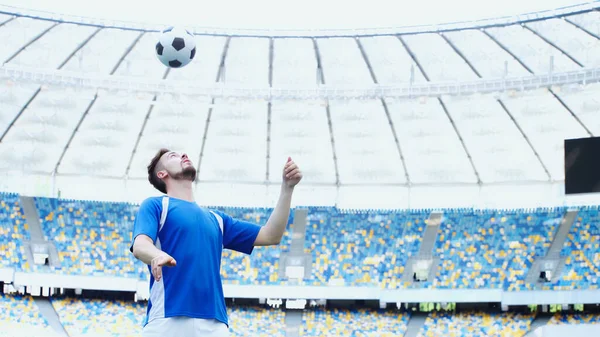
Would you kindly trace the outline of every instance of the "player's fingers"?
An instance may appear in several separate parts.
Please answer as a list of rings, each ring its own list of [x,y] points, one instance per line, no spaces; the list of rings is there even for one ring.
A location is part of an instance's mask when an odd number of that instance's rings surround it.
[[[289,178],[293,177],[294,176],[299,173],[300,173],[300,170],[297,168],[292,171],[286,174],[286,177]]]
[[[291,166],[285,168],[285,172],[287,173],[292,171],[293,170],[298,168],[299,167],[295,164],[294,164],[290,165]]]
[[[171,259],[168,263],[168,266],[172,266],[170,267],[176,266],[176,261],[175,259]]]

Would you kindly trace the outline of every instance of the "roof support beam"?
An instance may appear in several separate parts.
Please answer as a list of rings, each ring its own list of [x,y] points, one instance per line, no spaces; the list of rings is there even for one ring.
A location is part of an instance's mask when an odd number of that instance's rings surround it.
[[[472,157],[464,141],[464,140],[453,119],[450,115],[442,99],[438,97],[437,99],[440,105],[445,113],[447,118],[454,130],[456,135],[457,136],[470,163],[477,180],[478,185],[482,183],[479,173],[475,165]],[[411,58],[415,63],[427,81],[431,81],[416,56],[402,38],[401,36],[396,36],[400,41]]]
[[[200,174],[204,151],[207,139],[207,136],[214,107],[215,101],[214,96],[211,100],[211,104],[208,110],[207,117],[203,134],[202,142],[197,165],[196,183],[200,182]],[[225,63],[231,39],[232,38],[228,36],[224,44],[223,50],[221,55],[221,59],[215,80],[215,82],[224,82]]]
[[[336,149],[332,123],[329,102],[328,100],[325,107],[328,125],[330,136],[330,142],[331,142],[333,158],[335,174],[335,184],[338,188],[340,185],[340,181],[338,165]],[[325,78],[323,69],[322,65],[320,52],[316,38],[312,38],[313,46],[317,63],[317,85],[325,84]]]
[[[53,175],[56,175],[64,157],[81,125],[90,112],[98,97],[96,93],[88,106],[81,117],[77,125],[73,131],[67,143],[63,149],[58,161],[54,168]],[[130,53],[133,48],[138,42],[144,33],[142,31],[138,36],[126,50],[111,71],[109,75],[113,75],[127,55]],[[60,67],[62,67],[81,49],[101,30],[101,28],[97,30],[87,39],[70,55],[68,59],[63,62]]]

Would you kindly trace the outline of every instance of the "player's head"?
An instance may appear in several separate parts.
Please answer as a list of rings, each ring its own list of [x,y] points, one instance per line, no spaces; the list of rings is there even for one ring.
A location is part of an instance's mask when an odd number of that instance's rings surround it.
[[[155,188],[163,193],[167,193],[167,181],[186,180],[191,182],[195,181],[196,175],[196,170],[191,161],[184,152],[181,154],[162,147],[155,155],[148,166],[148,180]]]

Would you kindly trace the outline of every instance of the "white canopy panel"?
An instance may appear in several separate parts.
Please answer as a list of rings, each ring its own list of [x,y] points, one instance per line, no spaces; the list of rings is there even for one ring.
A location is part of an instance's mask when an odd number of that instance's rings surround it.
[[[387,183],[396,184],[406,183],[405,171],[394,138],[390,124],[380,101],[372,100],[363,101],[330,101],[330,111],[340,183],[345,184],[363,184],[368,183],[383,184]]]
[[[54,23],[47,21],[18,17],[4,24],[0,28],[0,39],[3,43],[3,47],[0,51],[0,59],[3,63],[5,62],[23,47],[37,36],[41,34],[47,29],[53,25]],[[45,64],[41,64],[38,66],[45,66]]]
[[[267,103],[262,101],[225,101],[217,100],[214,105],[210,119],[202,160],[200,164],[200,180],[208,181],[259,182],[264,182],[266,178],[267,130],[267,120],[268,114]]]
[[[421,83],[426,81],[416,65],[397,37],[393,36],[377,36],[373,37],[365,37],[359,39],[364,49],[377,80],[381,84],[390,84],[411,82],[414,83]]]
[[[32,43],[24,50],[17,55],[10,63],[24,66],[35,67],[43,66],[56,69],[64,62],[68,60],[72,55],[87,38],[97,30],[97,28],[72,24],[58,24]]]
[[[351,38],[330,38],[326,39],[319,39],[317,43],[324,73],[325,83],[329,85],[334,85],[347,86],[353,84],[365,85],[373,83],[366,63],[355,40]]]
[[[74,136],[57,171],[64,174],[95,175],[117,177],[124,177],[129,160],[134,149],[139,131],[149,107],[148,102],[152,99],[149,95],[141,99],[120,97],[112,95],[100,95],[96,100]]]
[[[264,86],[268,85],[269,53],[269,39],[265,38],[233,38],[230,42],[225,61],[225,74],[224,72],[225,83],[231,84],[260,85]]]
[[[305,176],[304,181],[310,183],[320,183],[335,184],[336,180],[331,139],[325,105],[318,102],[286,101],[277,101],[272,103],[271,114],[269,180],[277,182],[281,180],[282,168],[288,156],[300,165]]]
[[[497,99],[491,95],[480,96],[476,95],[467,97],[453,97],[444,99],[444,103],[456,125],[471,155],[483,183],[527,181],[547,181],[548,177],[530,145]]]
[[[457,81],[472,80],[478,78],[461,57],[453,51],[451,46],[438,34],[429,34],[409,35],[402,37],[408,47],[425,72],[430,81]]]
[[[556,180],[564,180],[564,139],[570,138],[589,137],[586,131],[560,102],[545,89],[536,91],[517,93],[513,96],[509,96],[503,101],[516,121],[525,132],[547,168],[552,178]]]
[[[139,142],[132,159],[129,175],[134,178],[147,177],[147,166],[152,158],[162,147],[181,153],[186,153],[194,165],[198,167],[202,144],[205,133],[205,128],[208,112],[210,108],[210,100],[188,100],[176,103],[170,95],[160,95],[157,99],[149,113],[140,137]],[[137,124],[136,136],[137,136],[143,123]],[[147,109],[143,115],[147,115]]]
[[[577,15],[570,16],[566,19],[576,24],[599,37],[600,35],[600,12],[596,11],[592,11],[590,12],[584,13]]]
[[[530,31],[519,25],[512,25],[514,26],[490,28],[486,30],[493,36],[506,48],[511,52],[536,74],[545,74],[551,72],[562,72],[576,70],[580,68],[576,63],[571,60],[560,51]]]
[[[483,78],[495,78],[525,76],[529,75],[526,69],[516,61],[517,60],[481,31],[479,30],[466,30],[462,31],[456,31],[443,33],[465,57]]]
[[[117,66],[128,49],[133,44],[135,40],[141,33],[133,31],[128,31],[117,29],[102,29],[67,62],[63,69],[71,71],[90,73],[96,73],[106,75],[110,74]]]
[[[434,98],[425,98],[416,100],[386,100],[389,112],[396,131],[402,152],[405,159],[409,178],[411,183],[420,184],[449,183],[477,183],[477,178],[467,156],[451,123],[438,100]]]
[[[540,21],[529,23],[527,25],[549,40],[580,63],[587,67],[596,67],[600,66],[600,40],[562,19],[550,19],[548,20]]]
[[[115,75],[121,76],[144,77],[155,79],[162,79],[167,69],[163,64],[158,61],[155,52],[155,46],[158,40],[158,33],[144,33],[137,43],[134,46],[119,65],[118,69],[116,70]]]
[[[49,88],[41,91],[28,107],[22,113],[0,144],[0,157],[4,167],[19,167],[23,170],[47,173],[52,173],[74,129],[93,97],[92,93],[81,92],[79,93],[66,91],[61,88]]]
[[[600,97],[598,93],[600,92],[600,84],[594,83],[582,87],[578,87],[571,90],[565,89],[561,90],[558,95],[571,110],[591,132],[595,136],[600,136]]]
[[[273,64],[273,87],[296,85],[303,87],[313,87],[318,83],[317,70],[317,61],[313,41],[307,38],[301,39],[274,39]]]

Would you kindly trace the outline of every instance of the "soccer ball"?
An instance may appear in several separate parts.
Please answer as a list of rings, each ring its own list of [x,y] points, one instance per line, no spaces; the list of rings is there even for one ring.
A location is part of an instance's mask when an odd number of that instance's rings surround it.
[[[165,66],[173,68],[180,68],[185,66],[193,60],[196,52],[196,45],[194,37],[190,32],[183,28],[179,27],[168,27],[161,32],[160,36],[155,48],[157,57]]]

